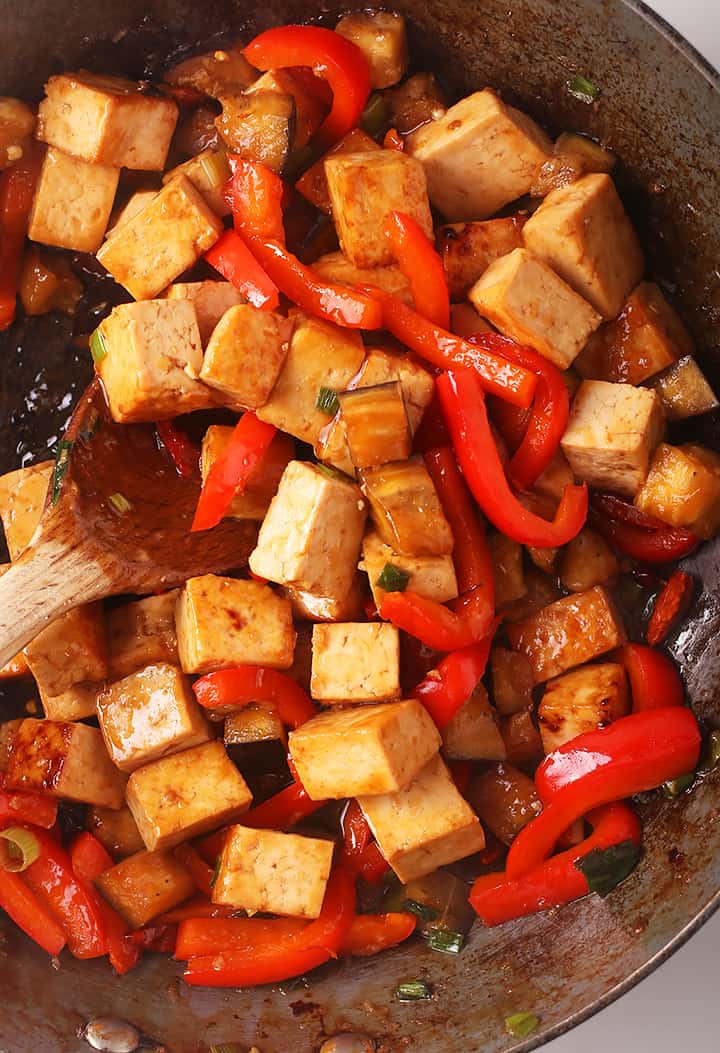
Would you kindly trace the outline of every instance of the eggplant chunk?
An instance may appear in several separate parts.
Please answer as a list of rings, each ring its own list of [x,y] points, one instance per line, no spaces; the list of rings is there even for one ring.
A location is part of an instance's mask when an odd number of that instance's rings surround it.
[[[374,524],[384,542],[404,554],[412,556],[434,556],[452,553],[454,539],[432,479],[421,459],[413,458],[407,461],[393,462],[380,467],[359,471],[361,488],[368,499]]]
[[[277,173],[281,173],[295,142],[296,118],[296,108],[293,96],[269,90],[260,90],[250,93],[222,97],[221,102],[223,108],[215,123],[224,143],[231,151],[244,159],[264,164]]]
[[[336,32],[354,43],[364,54],[367,59],[370,70],[371,88],[376,89],[388,88],[398,83],[406,72],[409,60],[407,36],[404,17],[398,13],[381,11],[361,11],[344,15],[337,24]]]
[[[382,96],[387,108],[388,122],[403,136],[410,135],[429,122],[439,120],[446,112],[447,100],[433,73],[421,72],[411,76],[396,87],[384,91]]]
[[[542,806],[531,778],[508,762],[495,764],[485,772],[474,777],[469,785],[467,798],[483,822],[499,840],[508,846],[522,829],[541,812]]]
[[[572,592],[582,592],[596,585],[602,585],[615,581],[619,572],[619,564],[617,558],[600,535],[586,527],[568,543],[563,553],[560,569],[560,579],[564,588]]]
[[[683,419],[714,411],[720,404],[714,391],[694,358],[686,356],[654,379],[651,386],[659,393],[665,413],[669,420]]]
[[[228,48],[193,56],[174,66],[165,75],[164,80],[171,85],[192,89],[215,98],[242,93],[254,83],[259,76],[257,70],[248,63],[242,52],[242,46],[240,44]]]
[[[485,221],[449,224],[439,227],[436,232],[436,243],[443,262],[451,300],[463,301],[472,287],[492,262],[522,246],[522,229],[526,216],[520,213],[513,216]]]
[[[132,814],[126,805],[117,810],[95,807],[89,809],[86,819],[86,827],[103,845],[116,861],[144,850],[144,844]]]
[[[442,730],[444,751],[449,758],[463,760],[503,760],[506,755],[506,747],[497,723],[496,716],[483,685],[479,684],[466,701]]]
[[[246,91],[246,95],[257,93],[273,92],[282,96],[289,96],[294,100],[295,112],[294,134],[292,144],[293,149],[300,149],[308,144],[320,127],[329,109],[310,81],[314,79],[310,71],[285,69],[267,71]]]

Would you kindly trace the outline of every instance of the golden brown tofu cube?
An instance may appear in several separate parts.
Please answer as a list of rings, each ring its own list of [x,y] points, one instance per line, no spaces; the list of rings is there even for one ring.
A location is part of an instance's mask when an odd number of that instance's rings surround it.
[[[108,674],[107,647],[104,617],[101,604],[93,603],[74,608],[51,623],[25,648],[26,659],[41,691],[48,695],[59,695],[78,683],[86,681],[102,681]]]
[[[358,802],[371,828],[383,855],[399,879],[405,883],[428,874],[440,867],[481,851],[485,845],[484,832],[477,816],[458,791],[443,761],[437,755],[428,763],[411,783],[402,790],[378,796],[360,796]]]
[[[561,441],[562,449],[575,475],[592,486],[633,497],[646,480],[651,456],[663,434],[665,422],[660,400],[655,391],[626,384],[615,384],[602,381],[584,381],[573,400],[568,426]]]
[[[374,11],[358,11],[343,16],[336,25],[336,32],[356,45],[363,53],[367,59],[370,71],[370,81],[372,89],[382,89],[397,84],[402,78],[407,70],[409,59],[407,36],[404,17],[396,12]]]
[[[383,541],[398,551],[411,556],[443,555],[452,552],[454,539],[432,479],[421,459],[414,458],[408,461],[388,463],[379,468],[365,469],[359,473],[362,491],[368,499],[374,524]]]
[[[49,484],[53,473],[53,461],[43,461],[30,466],[12,471],[0,477],[0,516],[11,561],[17,560],[29,543],[40,521],[44,507]]]
[[[246,303],[245,297],[230,282],[207,280],[202,282],[176,283],[169,286],[166,292],[168,299],[186,299],[191,301],[195,307],[197,323],[200,334],[202,346],[206,347],[212,333],[222,317],[233,306]]]
[[[260,419],[312,445],[318,440],[321,430],[327,423],[327,414],[317,407],[320,388],[343,391],[358,371],[364,359],[363,345],[359,334],[317,319],[299,315],[284,362],[271,396],[258,410],[257,414]]]
[[[389,564],[408,576],[407,588],[421,596],[440,603],[456,598],[458,594],[457,582],[453,560],[450,554],[416,557],[403,555],[386,544],[375,530],[371,530],[366,533],[363,543],[361,569],[367,573],[375,605],[379,608],[387,592],[377,583],[385,567]]]
[[[187,679],[178,668],[164,663],[158,663],[139,670],[106,687],[97,702],[97,713],[108,754],[121,771],[130,772],[167,754],[186,749],[206,741],[210,736],[209,727],[201,710],[194,697]]]
[[[213,888],[212,902],[241,908],[252,914],[259,912],[294,917],[317,918],[320,913],[331,866],[334,846],[333,841],[270,830],[248,828],[238,825],[229,831],[221,854],[217,880]],[[301,876],[301,880],[288,880],[290,875]]]
[[[21,652],[6,663],[0,670],[0,681],[31,675],[24,653]],[[0,564],[0,578],[10,568],[11,564]]]
[[[6,772],[9,764],[12,751],[15,734],[22,724],[23,720],[20,718],[1,722],[0,725],[0,772]]]
[[[51,145],[92,163],[141,170],[163,170],[178,116],[178,106],[172,98],[158,94],[146,94],[138,82],[106,75],[100,76],[84,71],[53,76],[46,84],[46,97],[39,106],[37,137]]]
[[[176,608],[176,625],[181,666],[186,673],[201,674],[241,664],[253,664],[285,670],[292,665],[295,639],[290,602],[263,583],[250,580],[238,580],[209,574],[189,579],[181,591]]]
[[[249,808],[253,796],[242,776],[228,756],[221,741],[211,741],[164,757],[135,770],[128,780],[126,799],[147,848],[151,851],[168,849],[182,842],[234,821]]]
[[[116,861],[144,850],[144,843],[131,812],[126,805],[117,810],[95,807],[89,809],[86,819],[86,827],[101,843]]]
[[[501,608],[521,598],[527,591],[524,574],[522,546],[512,539],[501,533],[493,533],[488,540],[494,569],[495,595],[496,607]]]
[[[163,662],[178,665],[177,642],[174,615],[178,590],[170,590],[160,595],[152,596],[108,610],[106,615],[110,680],[117,680],[145,666]]]
[[[107,233],[108,238],[136,215],[152,201],[157,193],[157,189],[147,189],[145,190],[139,190],[132,194],[123,207],[118,211],[114,211],[111,215]]]
[[[48,695],[40,688],[39,693],[43,711],[46,719],[63,722],[82,720],[96,715],[96,707],[98,698],[103,689],[104,684],[77,683],[58,695]]]
[[[376,702],[399,698],[401,693],[399,672],[400,662],[400,644],[398,628],[388,623],[339,623],[315,625],[313,632],[313,652],[311,686],[311,694],[314,699],[329,702]]]
[[[391,793],[406,787],[438,750],[440,745],[440,735],[424,707],[416,699],[330,711],[314,717],[289,735],[289,749],[303,786],[312,800],[319,800]]]
[[[642,278],[645,264],[640,245],[610,176],[602,173],[587,175],[570,185],[550,192],[523,229],[525,245],[534,255],[543,260],[607,320],[617,317],[628,296]]]
[[[525,114],[501,101],[490,89],[469,95],[453,106],[439,119],[427,124],[414,134],[408,142],[408,149],[422,163],[426,173],[430,198],[434,206],[450,221],[483,220],[528,191],[534,179],[536,169],[552,152],[552,143],[536,124]]]
[[[279,431],[270,443],[257,473],[252,473],[242,494],[236,494],[225,515],[236,518],[262,521],[277,490],[283,473],[295,452],[295,445],[291,437]],[[233,426],[211,425],[203,438],[201,450],[201,475],[204,483],[218,458],[223,455],[231,439],[234,430]]]
[[[578,665],[582,665],[624,643],[626,635],[621,616],[604,587],[597,586],[589,590],[559,599],[526,618],[506,626],[507,635],[513,648],[528,659],[532,667],[534,683],[542,683]]]
[[[208,342],[199,378],[221,396],[224,404],[237,411],[256,408],[266,403],[276,383],[288,351],[289,327],[287,321],[277,314],[260,310],[248,304],[232,306],[219,321]]]
[[[442,730],[443,748],[447,757],[462,760],[503,760],[506,755],[506,747],[498,725],[495,712],[489,701],[486,690],[482,684],[478,684],[470,696]]]
[[[126,920],[133,930],[141,928],[158,916],[172,909],[194,894],[196,887],[189,872],[171,852],[163,851],[151,852],[141,851],[123,860],[96,879],[96,885],[102,895]]]
[[[415,159],[397,151],[384,150],[377,152],[332,155],[326,158],[325,167],[333,214],[342,250],[353,263],[360,267],[386,266],[395,262],[392,246],[385,232],[387,217],[393,209],[405,213],[417,222],[431,240],[433,231],[425,177],[422,165]]]
[[[120,424],[169,419],[181,414],[215,406],[216,402],[212,391],[199,380],[202,363],[202,348],[193,304],[184,300],[154,300],[146,302],[129,303],[116,306],[99,328],[105,352],[95,366],[101,379],[113,419]]]
[[[658,447],[652,460],[648,476],[635,498],[635,504],[641,510],[672,526],[684,528],[704,539],[712,538],[720,527],[720,455],[694,443],[678,447],[663,443]]]
[[[249,556],[250,567],[254,574],[280,584],[293,586],[320,596],[341,596],[349,593],[355,576],[367,514],[367,506],[358,487],[354,483],[339,476],[329,476],[308,462],[291,461],[284,472],[277,492],[260,529],[257,546]]]
[[[328,157],[338,154],[377,152],[383,149],[379,144],[360,128],[355,128],[349,132],[324,155],[309,168],[305,172],[295,185],[297,190],[311,203],[327,215],[332,215],[332,206],[324,166],[325,161]]]
[[[714,391],[694,358],[685,356],[666,371],[654,379],[651,386],[658,392],[666,415],[669,420],[677,420],[704,414],[717,408],[720,404]]]
[[[529,345],[561,369],[569,368],[591,334],[600,325],[601,317],[543,262],[532,257],[526,249],[518,248],[506,256],[494,261],[470,290],[469,299],[478,311],[503,333],[520,343]]]
[[[628,715],[630,711],[630,700],[625,672],[622,666],[616,663],[605,663],[585,666],[562,675],[548,682],[538,709],[538,719],[543,746],[546,755],[582,733],[605,727],[618,718]]]
[[[85,162],[51,147],[46,153],[37,185],[29,223],[28,235],[33,241],[81,252],[95,253],[102,243],[112,208],[119,177],[119,169]]]
[[[199,192],[212,210],[219,216],[230,215],[231,209],[224,192],[225,185],[230,176],[230,168],[223,151],[208,148],[164,174],[162,180],[164,185],[180,175],[185,176]]]
[[[572,592],[582,592],[594,586],[608,583],[614,580],[619,572],[619,564],[617,558],[600,535],[586,527],[568,543],[563,552],[560,568],[560,579],[564,588]]]
[[[380,267],[358,267],[341,252],[333,252],[322,256],[313,263],[313,269],[328,280],[344,285],[374,285],[412,307],[414,303],[409,280],[405,276],[397,265],[391,265]]]
[[[147,300],[157,296],[181,274],[192,266],[219,238],[223,231],[222,221],[208,205],[200,193],[182,174],[163,187],[148,205],[108,238],[97,254],[98,260],[120,285],[124,286],[136,300]]]
[[[22,721],[13,738],[13,746],[6,774],[7,787],[115,809],[122,807],[125,790],[125,778],[110,761],[99,729],[80,723],[64,722],[27,718]]]
[[[451,300],[463,301],[472,287],[493,261],[506,255],[522,245],[522,228],[526,218],[525,214],[519,213],[513,216],[485,221],[450,224],[438,228],[436,232],[437,249],[442,259]]]

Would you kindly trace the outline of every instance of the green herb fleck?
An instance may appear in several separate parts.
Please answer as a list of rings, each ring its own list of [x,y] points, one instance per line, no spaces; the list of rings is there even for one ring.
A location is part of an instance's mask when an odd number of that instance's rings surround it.
[[[369,99],[360,117],[360,125],[363,130],[370,135],[374,135],[380,132],[387,121],[388,117],[385,101],[380,93],[374,93]]]
[[[568,92],[575,98],[587,104],[591,104],[597,99],[600,94],[600,88],[587,78],[581,75],[577,75],[568,83]]]
[[[336,389],[320,386],[316,402],[316,408],[320,411],[325,413],[329,416],[334,416],[340,408]]]
[[[70,454],[74,444],[73,441],[61,440],[58,445],[55,463],[53,471],[51,498],[53,508],[57,504],[64,479],[68,469],[70,461]]]
[[[395,989],[395,998],[401,1002],[410,1002],[430,999],[432,996],[432,989],[429,984],[422,980],[415,980],[402,983]]]
[[[429,948],[442,953],[451,954],[458,954],[461,950],[464,944],[465,939],[464,934],[443,928],[430,929],[427,938],[427,943]]]
[[[107,348],[104,336],[98,327],[93,333],[90,339],[90,349],[95,365],[99,365],[107,355]]]
[[[342,480],[347,478],[343,473],[331,466],[319,463],[315,463],[315,468],[329,478]]]
[[[410,574],[395,565],[391,563],[386,563],[375,583],[377,587],[389,592],[405,592],[410,579]]]
[[[412,899],[406,899],[399,908],[401,912],[411,913],[424,921],[430,922],[436,920],[438,916],[438,912],[433,908]]]
[[[217,881],[219,874],[221,862],[221,856],[218,854],[215,861],[213,873],[209,883],[210,887],[214,887]]]
[[[524,1038],[530,1035],[539,1025],[540,1019],[536,1014],[527,1012],[518,1012],[505,1018],[505,1028],[510,1035],[517,1038]]]
[[[679,796],[693,784],[695,780],[695,772],[690,772],[663,783],[661,789],[664,796],[669,799],[673,799]]]
[[[641,855],[641,847],[630,839],[604,849],[595,848],[574,862],[575,867],[582,872],[587,881],[589,891],[605,897],[630,874],[637,864]]]
[[[701,771],[709,772],[714,770],[720,762],[720,730],[714,730],[709,733],[704,742],[700,763],[699,767]]]
[[[132,509],[132,504],[122,493],[116,492],[108,496],[108,501],[113,508],[118,514],[122,514],[126,513]]]

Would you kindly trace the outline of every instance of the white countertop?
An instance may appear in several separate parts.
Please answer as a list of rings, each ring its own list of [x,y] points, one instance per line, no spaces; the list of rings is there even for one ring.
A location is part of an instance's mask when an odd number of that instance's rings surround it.
[[[719,1048],[717,1015],[720,933],[720,911],[710,922],[667,962],[628,994],[568,1034],[542,1047],[550,1053],[607,1053],[611,1049],[621,1053],[675,1053],[690,1048],[706,1053]],[[717,0],[645,0],[648,4],[673,25],[718,68],[720,68],[720,5]]]

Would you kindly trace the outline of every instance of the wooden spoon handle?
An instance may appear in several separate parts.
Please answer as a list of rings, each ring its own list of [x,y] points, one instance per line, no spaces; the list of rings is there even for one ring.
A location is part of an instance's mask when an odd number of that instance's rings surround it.
[[[23,555],[0,579],[0,669],[52,621],[67,611],[81,604],[105,596],[108,591],[108,577],[103,568],[80,547],[67,547],[54,540],[50,539],[28,549]]]

